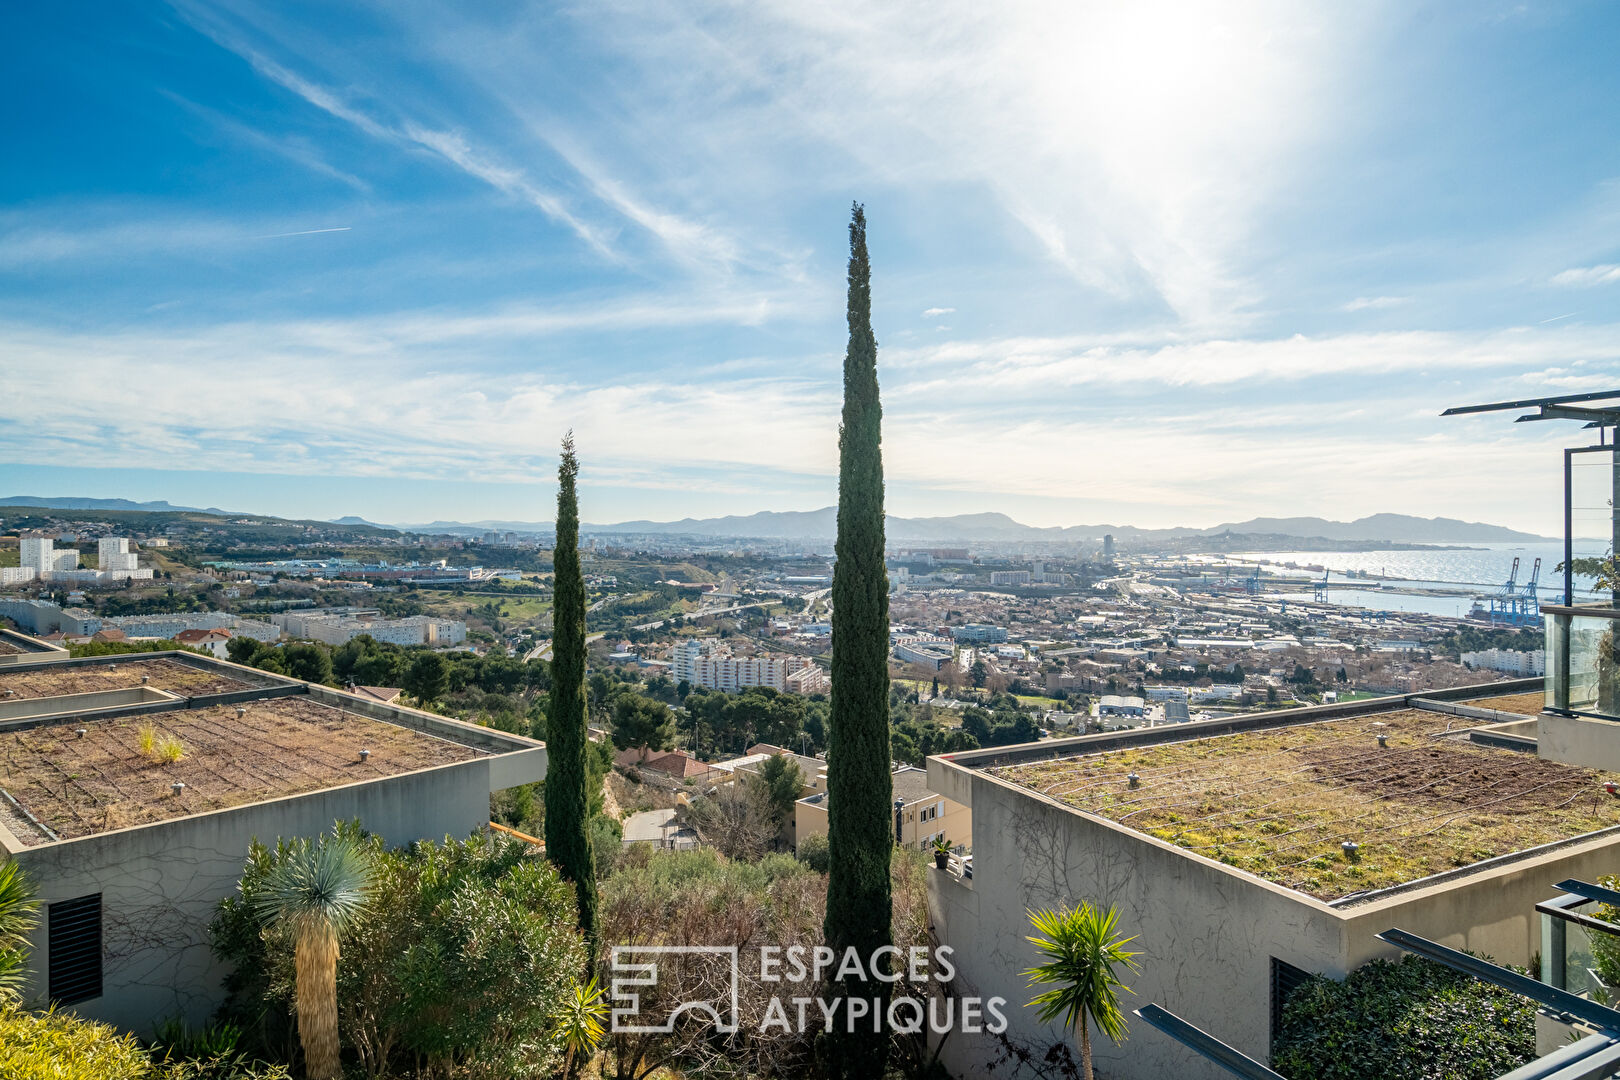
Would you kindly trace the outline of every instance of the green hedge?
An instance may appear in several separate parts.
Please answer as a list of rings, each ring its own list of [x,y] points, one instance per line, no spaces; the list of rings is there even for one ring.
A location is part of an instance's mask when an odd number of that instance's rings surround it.
[[[1299,987],[1289,998],[1273,1042],[1273,1067],[1291,1080],[1430,1080],[1490,1080],[1536,1057],[1535,1007],[1528,999],[1412,955],[1396,961],[1376,960],[1355,971],[1341,982],[1317,976]]]

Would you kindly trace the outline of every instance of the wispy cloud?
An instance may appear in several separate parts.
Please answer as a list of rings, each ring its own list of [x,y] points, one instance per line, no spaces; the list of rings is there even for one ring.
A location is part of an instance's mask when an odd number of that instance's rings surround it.
[[[1553,285],[1571,287],[1590,287],[1620,282],[1620,264],[1600,264],[1594,266],[1571,268],[1554,275],[1550,280]]]
[[[930,307],[922,312],[922,317],[930,319],[935,318],[954,313],[957,310],[953,307]]]
[[[292,237],[352,231],[350,226],[334,226],[301,230],[289,232],[268,234],[257,238],[259,239],[275,239]]]
[[[1411,298],[1402,296],[1377,296],[1373,297],[1359,297],[1343,305],[1343,311],[1352,312],[1371,309],[1385,309],[1397,307],[1410,303]]]

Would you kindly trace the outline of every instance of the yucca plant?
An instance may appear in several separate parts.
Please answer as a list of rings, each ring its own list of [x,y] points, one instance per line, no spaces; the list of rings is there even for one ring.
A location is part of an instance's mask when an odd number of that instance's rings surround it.
[[[340,938],[361,916],[367,903],[374,869],[369,855],[347,837],[336,836],[295,843],[254,897],[255,911],[268,930],[281,930],[293,936],[295,967],[295,1013],[309,1080],[329,1080],[342,1074],[337,1024],[336,977]]]
[[[1101,909],[1083,901],[1079,907],[1029,912],[1029,919],[1040,936],[1027,937],[1040,951],[1046,961],[1024,972],[1030,986],[1047,985],[1053,986],[1027,1003],[1040,1008],[1039,1019],[1045,1024],[1061,1018],[1065,1027],[1077,1032],[1084,1080],[1093,1080],[1089,1026],[1093,1023],[1116,1044],[1125,1037],[1125,1018],[1118,1001],[1118,990],[1131,991],[1120,981],[1118,969],[1140,970],[1134,958],[1139,955],[1124,948],[1137,938],[1121,938],[1118,933],[1118,914],[1114,908]]]
[[[38,903],[31,886],[16,861],[0,862],[0,1001],[13,1000],[18,997],[27,974],[24,964],[27,954],[29,933],[38,922]]]
[[[602,1039],[605,1030],[603,1022],[609,1009],[594,975],[588,983],[576,984],[572,993],[565,998],[556,1019],[558,1031],[566,1048],[566,1056],[563,1075],[566,1080],[572,1080],[594,1054]]]

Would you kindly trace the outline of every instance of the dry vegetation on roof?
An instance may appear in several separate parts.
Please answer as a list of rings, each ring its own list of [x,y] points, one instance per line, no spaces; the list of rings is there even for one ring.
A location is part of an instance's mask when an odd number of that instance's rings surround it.
[[[0,669],[0,692],[11,689],[13,699],[27,699],[140,686],[142,675],[149,677],[148,685],[182,696],[189,697],[247,689],[255,684],[210,670],[191,667],[171,660],[162,659],[79,666],[59,662],[22,671]]]
[[[68,721],[0,734],[0,786],[60,836],[70,838],[391,775],[482,756],[479,751],[407,728],[325,706],[300,696],[251,702],[239,718],[233,705],[99,721]],[[41,843],[48,839],[7,807],[4,823],[25,843]],[[178,796],[170,790],[176,780],[187,785]],[[358,756],[361,748],[372,750],[366,762]]]
[[[1539,715],[1545,707],[1545,694],[1539,690],[1535,692],[1480,699],[1471,699],[1460,703],[1468,706],[1522,714],[1529,716]]]
[[[1520,752],[1487,748],[1436,735],[1456,719],[1441,714],[1406,711],[995,768],[994,774],[1094,814],[1324,900],[1395,885],[1498,856],[1620,824],[1620,799],[1606,793],[1594,771],[1555,763]],[[1340,847],[1347,839],[1360,847],[1348,856]],[[1140,776],[1140,788],[1129,788],[1128,773]],[[1389,747],[1380,749],[1375,737],[1386,733]]]

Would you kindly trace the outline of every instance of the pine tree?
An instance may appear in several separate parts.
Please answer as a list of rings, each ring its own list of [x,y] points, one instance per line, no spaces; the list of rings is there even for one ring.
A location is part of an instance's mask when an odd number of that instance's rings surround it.
[[[588,829],[589,795],[587,791],[586,596],[578,552],[577,460],[571,431],[564,437],[560,464],[554,554],[553,654],[547,732],[548,760],[545,787],[545,838],[548,857],[576,886],[580,927],[584,932],[590,957],[586,970],[594,968],[598,928],[593,853]]]
[[[880,947],[892,944],[890,870],[894,839],[891,800],[888,655],[888,588],[884,557],[884,492],[881,453],[881,410],[876,370],[876,344],[870,321],[870,283],[863,206],[855,204],[852,213],[848,275],[848,345],[845,360],[835,572],[832,590],[832,682],[828,759],[828,795],[830,870],[824,936],[840,960],[853,948],[865,966]],[[832,985],[833,997],[868,999],[873,1011],[848,1030],[847,1000],[841,1005],[825,1048],[832,1076],[860,1080],[883,1075],[889,1045],[884,1023],[872,1021],[886,1010],[889,985],[868,973],[866,980],[848,978]]]

